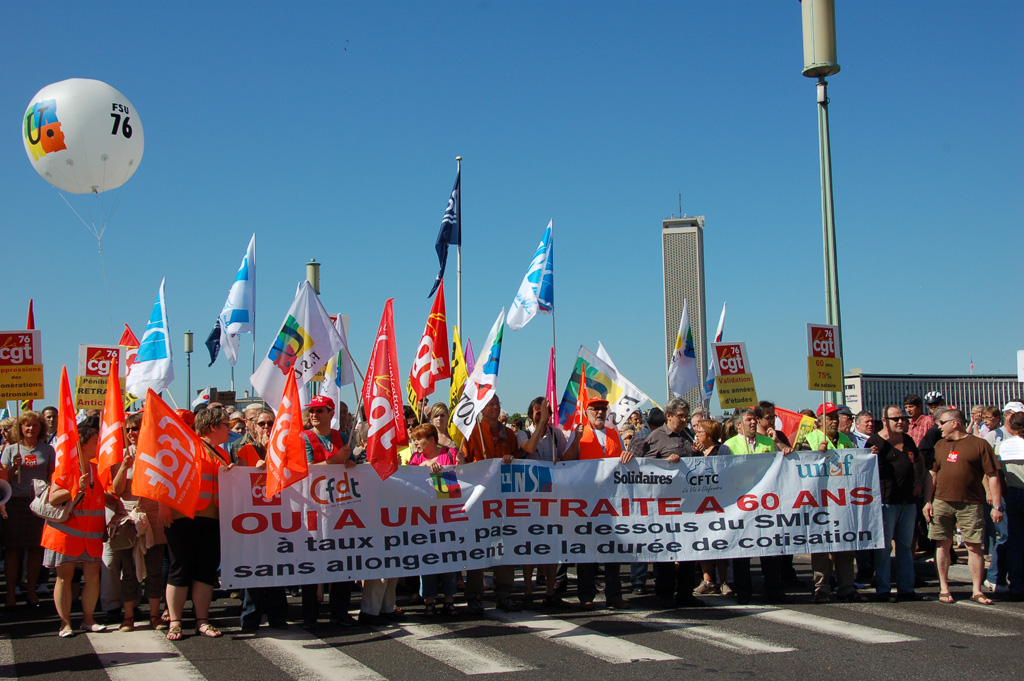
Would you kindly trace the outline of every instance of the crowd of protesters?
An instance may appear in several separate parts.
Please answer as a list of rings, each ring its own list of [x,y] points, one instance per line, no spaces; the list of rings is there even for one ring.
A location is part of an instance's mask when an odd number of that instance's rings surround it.
[[[954,603],[948,573],[960,549],[965,550],[972,583],[971,599],[984,605],[996,598],[1024,600],[1024,458],[999,456],[1024,445],[1024,404],[1013,400],[1003,407],[975,406],[968,413],[945,404],[940,393],[929,393],[923,399],[913,394],[875,414],[829,403],[803,412],[815,419],[815,428],[795,443],[788,439],[770,401],[715,419],[678,398],[644,413],[636,411],[615,429],[607,426],[608,402],[594,393],[578,426],[567,432],[552,426],[552,407],[544,397],[531,401],[524,417],[509,417],[496,396],[484,409],[472,435],[459,448],[448,435],[448,408],[442,403],[405,411],[410,443],[399,454],[402,465],[424,466],[436,473],[447,467],[493,458],[554,462],[616,458],[625,464],[635,458],[657,458],[672,466],[689,457],[862,448],[877,456],[885,547],[871,551],[811,554],[812,582],[798,578],[791,555],[759,558],[765,601],[786,603],[798,589],[806,589],[814,603],[876,600],[890,602],[927,599],[917,591],[935,569],[941,603]],[[141,412],[129,415],[124,424],[126,449],[123,462],[111,470],[109,490],[98,484],[95,464],[84,465],[78,482],[54,473],[57,410],[51,406],[0,421],[2,477],[10,487],[10,498],[1,506],[7,608],[39,607],[51,588],[62,637],[72,636],[71,609],[77,600],[84,631],[135,631],[137,614],[145,603],[150,629],[165,631],[169,641],[182,638],[187,603],[191,600],[196,634],[215,639],[223,634],[210,621],[210,608],[219,580],[218,471],[235,465],[263,467],[275,412],[256,403],[239,410],[214,403],[177,413],[202,439],[200,503],[193,519],[131,492],[133,464],[142,422]],[[646,596],[653,571],[653,591],[660,608],[699,607],[707,596],[727,596],[744,605],[754,597],[750,558],[699,562],[633,562],[628,568],[626,589],[620,563],[575,565],[575,602],[569,602],[570,580],[566,564],[498,566],[489,569],[496,607],[510,612],[524,608],[592,610],[602,582],[605,608],[630,609],[626,595]],[[277,630],[289,627],[288,597],[301,595],[301,627],[318,629],[325,596],[331,626],[387,625],[406,616],[397,605],[401,591],[422,617],[483,614],[488,570],[423,574],[417,579],[378,579],[296,587],[251,588],[233,596],[241,599],[240,628],[251,633],[264,621]],[[302,412],[308,465],[365,465],[366,422],[355,423],[347,405],[316,395]],[[67,522],[44,521],[29,509],[37,480],[49,482],[48,500],[55,505],[71,499],[71,488],[84,490]],[[94,459],[99,428],[98,412],[79,414],[80,456],[88,462]],[[350,615],[354,593],[360,592],[360,614]],[[517,568],[524,575],[521,596],[514,589]],[[914,558],[915,553],[934,556],[934,567]],[[116,529],[130,523],[130,538]]]

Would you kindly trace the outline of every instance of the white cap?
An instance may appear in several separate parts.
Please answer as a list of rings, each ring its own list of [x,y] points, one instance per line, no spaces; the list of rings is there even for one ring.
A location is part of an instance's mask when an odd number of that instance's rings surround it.
[[[1008,411],[1018,413],[1024,413],[1024,403],[1017,401],[1011,401],[1006,404],[1003,409],[1004,413]]]

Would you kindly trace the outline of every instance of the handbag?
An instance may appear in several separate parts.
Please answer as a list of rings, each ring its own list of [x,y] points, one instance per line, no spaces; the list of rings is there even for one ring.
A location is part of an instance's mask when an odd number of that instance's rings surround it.
[[[105,541],[113,551],[133,548],[137,540],[137,531],[135,525],[120,499],[118,499],[114,514],[105,529]]]
[[[64,523],[70,518],[75,507],[84,497],[84,492],[80,491],[74,498],[58,505],[54,505],[49,502],[50,482],[34,478],[33,483],[35,496],[30,503],[30,510],[36,515],[46,520],[58,523]]]

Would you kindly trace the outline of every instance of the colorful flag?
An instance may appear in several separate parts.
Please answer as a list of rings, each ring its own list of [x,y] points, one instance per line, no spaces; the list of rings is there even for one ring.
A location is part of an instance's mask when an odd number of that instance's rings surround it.
[[[715,359],[715,354],[712,352],[706,379],[702,387],[702,400],[706,401],[711,399],[715,384],[715,379],[717,375],[717,365]],[[726,303],[723,303],[723,307],[718,324],[715,337],[713,343],[721,342],[724,326],[724,320],[726,312]]]
[[[596,355],[584,347],[580,346],[575,364],[558,407],[559,419],[566,429],[570,428],[568,421],[576,410],[577,388],[585,364],[587,368],[586,385],[609,401],[609,408],[606,420],[606,427],[616,428],[627,419],[630,414],[651,399],[621,374],[617,369],[599,341],[599,349]]]
[[[432,297],[439,286],[444,275],[449,245],[461,245],[461,208],[460,183],[461,171],[459,171],[443,217],[440,229],[436,240],[435,247],[439,261],[440,270],[427,298]]]
[[[589,403],[589,396],[587,393],[586,383],[587,379],[586,374],[586,361],[581,363],[581,369],[579,373],[579,380],[576,393],[576,402],[574,406],[574,411],[570,418],[566,424],[566,429],[570,430],[578,425],[586,425],[587,421],[586,414],[586,410]]]
[[[138,340],[135,335],[131,330],[127,323],[124,324],[125,328],[119,341],[118,344],[125,348],[126,366],[126,375],[131,372],[132,367],[137,361],[137,351],[140,345]]]
[[[465,347],[464,357],[466,364],[467,375],[472,373],[475,368],[475,355],[470,338],[468,338]]]
[[[433,393],[435,382],[451,378],[451,374],[447,356],[448,350],[448,341],[443,282],[443,279],[435,296],[425,328],[417,349],[409,379],[415,398],[412,402],[417,406],[422,399]]]
[[[684,306],[676,342],[668,371],[669,388],[676,396],[681,396],[690,390],[700,385],[698,374],[693,338],[690,325],[688,302],[684,300]]]
[[[133,395],[138,396],[145,394],[151,388],[156,394],[168,387],[174,378],[171,348],[165,302],[165,280],[162,279],[157,297],[139,347],[136,360],[126,378],[126,390]]]
[[[489,333],[485,342],[485,347],[473,371],[465,383],[460,400],[454,411],[454,422],[465,437],[470,437],[479,414],[495,395],[504,326],[505,310],[503,307]]]
[[[308,467],[304,442],[302,436],[303,427],[300,401],[294,373],[290,373],[288,377],[266,450],[266,462],[267,482],[265,486],[265,499],[269,501],[276,494],[308,476]]]
[[[551,314],[553,310],[553,255],[552,220],[548,224],[510,309],[507,320],[509,328],[516,331],[523,327],[538,313]]]
[[[354,372],[348,349],[347,332],[349,321],[349,315],[331,315],[334,326],[342,339],[343,349],[331,358],[325,371],[325,378],[321,387],[321,394],[332,399],[337,406],[341,401],[341,386],[355,384]],[[333,414],[331,428],[340,429],[340,419],[339,412],[336,408]]]
[[[200,405],[209,403],[211,398],[212,386],[207,386],[206,388],[202,389],[191,403],[190,408],[194,409]]]
[[[298,288],[296,296],[266,356],[251,377],[251,385],[269,405],[276,410],[285,387],[288,373],[295,373],[297,385],[301,389],[312,379],[327,362],[343,348],[342,339],[326,311],[308,281],[303,281]]]
[[[453,326],[453,334],[449,407],[449,420],[447,429],[449,436],[457,446],[461,447],[463,437],[461,432],[455,424],[454,419],[455,410],[461,397],[465,383],[469,374],[466,363],[467,358],[463,353],[460,341],[458,328]]]
[[[554,427],[559,427],[558,410],[554,407],[557,405],[556,382],[555,359],[555,348],[552,347],[550,353],[548,374],[546,383],[545,396],[552,408],[552,417]]]
[[[120,381],[117,375],[117,371],[112,368],[108,373],[108,383],[99,436],[99,441],[97,459],[98,478],[105,491],[111,491],[111,468],[123,461],[124,447],[124,429],[125,416],[122,400]]]
[[[149,498],[169,506],[190,517],[194,517],[200,491],[199,469],[203,446],[199,438],[151,388],[146,395],[144,414],[137,447],[132,489],[134,495]]]
[[[51,444],[56,454],[51,483],[70,491],[73,498],[80,490],[79,483],[83,468],[79,456],[79,437],[74,406],[69,385],[66,366],[62,367],[61,381],[59,389],[57,433]]]
[[[252,333],[254,329],[255,311],[255,284],[256,270],[255,247],[255,234],[253,234],[248,245],[235,279],[231,286],[226,300],[219,317],[221,328],[227,334]]]
[[[408,442],[405,426],[392,310],[393,299],[388,299],[385,305],[362,389],[362,399],[369,425],[366,448],[367,459],[383,481],[398,470],[398,448]]]

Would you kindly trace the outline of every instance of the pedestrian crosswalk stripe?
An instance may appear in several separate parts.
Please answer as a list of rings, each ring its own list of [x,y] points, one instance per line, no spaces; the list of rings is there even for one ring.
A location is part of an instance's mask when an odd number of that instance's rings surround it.
[[[915,609],[909,609],[895,605],[844,604],[836,607],[855,611],[868,613],[872,615],[925,627],[942,629],[966,635],[982,637],[997,637],[1016,636],[1017,632],[981,624],[969,622],[959,618],[936,617],[933,611],[926,612]]]
[[[259,635],[247,640],[248,645],[292,678],[301,681],[387,681],[387,679],[336,648],[328,642],[298,629],[292,628],[287,630],[269,630],[268,635]]]
[[[425,625],[403,624],[399,630],[384,630],[389,636],[411,648],[458,670],[467,675],[502,673],[536,669],[534,666],[506,655],[494,648],[469,637],[461,636],[458,631],[453,631],[437,625]]]
[[[622,618],[645,625],[654,626],[659,630],[675,635],[696,640],[740,654],[753,654],[794,652],[795,648],[777,645],[756,637],[722,629],[699,621],[680,619],[674,619],[653,614],[638,613],[621,614]]]
[[[957,606],[961,605],[991,614],[1004,615],[1020,619],[1024,619],[1024,611],[1006,609],[998,604],[990,605],[982,605],[969,600],[958,600],[956,604]]]
[[[803,612],[770,608],[749,608],[750,614],[755,617],[821,634],[825,634],[867,644],[895,643],[921,640],[915,637],[875,628]]]
[[[123,632],[87,633],[87,638],[111,681],[137,681],[141,678],[162,679],[190,679],[199,681],[205,678],[179,651],[173,643],[167,640],[162,632],[149,631]]]
[[[10,667],[11,675],[13,678],[14,666],[14,656],[13,645],[9,637],[10,636],[0,636],[0,667]]]
[[[496,619],[529,629],[533,633],[554,643],[566,646],[613,664],[625,664],[641,661],[666,661],[680,659],[676,656],[640,645],[624,639],[603,634],[567,621],[527,612],[516,613],[496,611],[488,615]]]

